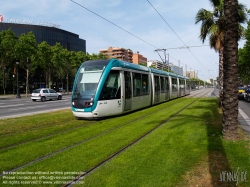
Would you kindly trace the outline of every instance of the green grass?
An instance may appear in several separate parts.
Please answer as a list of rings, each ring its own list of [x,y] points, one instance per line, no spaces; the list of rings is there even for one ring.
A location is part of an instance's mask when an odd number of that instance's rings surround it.
[[[237,167],[242,171],[250,171],[250,149],[249,140],[227,141],[222,139],[221,134],[221,115],[217,107],[217,99],[201,99],[170,121],[151,133],[131,147],[83,179],[84,186],[195,186],[199,181],[193,184],[187,183],[187,175],[190,177],[189,173],[197,173],[199,165],[207,164],[208,170],[207,174],[211,176],[211,182],[215,184],[214,186],[228,186],[228,182],[218,183],[219,177],[221,171],[237,171]],[[0,151],[0,167],[2,172],[21,165],[32,160],[91,137],[102,134],[70,149],[54,155],[44,160],[23,168],[17,171],[62,171],[81,172],[87,170],[112,154],[168,118],[181,108],[196,99],[191,98],[187,99],[182,98],[125,115],[108,119],[100,120],[93,124],[87,124],[77,129],[69,131],[45,138]],[[59,122],[63,127],[72,126],[68,129],[75,127],[81,123],[86,123],[85,121],[67,120],[72,118],[72,113],[68,114],[65,110],[64,120],[60,120],[60,112],[50,114],[51,120],[46,122],[45,120],[37,127],[31,122],[36,121],[34,116],[26,121],[29,125],[24,132],[20,129],[24,128],[17,126],[20,130],[21,135],[29,139],[30,134],[35,128],[38,134],[40,128],[45,132],[49,133],[50,122]],[[1,123],[0,129],[8,130],[8,126]],[[18,135],[18,130],[10,130],[9,132]],[[248,186],[247,182],[241,182],[239,186]],[[53,132],[63,130],[56,126]],[[13,125],[9,127],[14,129],[15,119],[13,119]],[[1,176],[0,182],[2,185],[3,179]],[[149,114],[153,114],[147,117],[141,118]],[[106,133],[102,133],[111,129],[114,129]],[[134,121],[126,125],[121,126],[131,121]],[[62,186],[60,185],[49,185],[52,186]],[[6,126],[2,129],[1,125]],[[3,186],[12,186],[7,184]],[[17,120],[25,120],[21,118]]]
[[[194,105],[173,120],[155,131],[135,145],[116,158],[109,162],[92,174],[84,178],[84,182],[85,186],[147,186],[185,186],[186,183],[183,177],[197,165],[204,157],[215,158],[214,153],[219,153],[223,155],[223,164],[217,168],[213,168],[213,163],[220,163],[220,160],[208,160],[208,166],[210,169],[210,175],[212,175],[211,183],[215,186],[229,186],[233,184],[229,182],[218,182],[221,171],[232,171],[237,172],[237,167],[242,171],[250,171],[250,156],[249,141],[226,141],[221,138],[221,127],[219,126],[221,118],[219,112],[217,112],[217,101],[213,99],[203,99]],[[249,182],[241,182],[239,186],[250,186]],[[198,183],[196,183],[186,186],[194,186]]]

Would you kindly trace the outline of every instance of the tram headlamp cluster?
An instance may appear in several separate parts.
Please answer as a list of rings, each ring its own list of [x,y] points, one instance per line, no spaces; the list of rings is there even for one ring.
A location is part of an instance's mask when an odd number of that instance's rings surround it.
[[[93,102],[85,102],[85,106],[92,106],[93,104]]]
[[[86,107],[91,106],[93,105],[93,102],[85,102],[85,106],[88,106]],[[76,106],[76,102],[73,101],[72,104],[74,106]]]

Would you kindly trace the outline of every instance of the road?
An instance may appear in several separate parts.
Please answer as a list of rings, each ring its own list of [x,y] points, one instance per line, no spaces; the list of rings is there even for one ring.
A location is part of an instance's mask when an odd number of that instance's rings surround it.
[[[243,130],[244,129],[249,135],[250,133],[250,103],[244,100],[239,100],[239,113],[238,120]]]
[[[23,97],[18,99],[14,97],[13,96],[9,98],[7,96],[6,98],[0,97],[0,119],[11,118],[30,115],[52,111],[54,111],[62,109],[69,109],[70,107],[70,99],[71,95],[63,95],[63,96],[62,100],[57,100],[41,102],[39,101],[34,102],[28,97],[29,98]],[[241,126],[246,132],[250,134],[250,103],[244,100],[239,100],[239,114],[238,119]],[[219,90],[215,88],[213,92],[212,88],[209,93],[208,97],[218,97],[219,95]],[[197,90],[193,91],[193,93],[198,92],[203,90],[201,89],[202,90]]]
[[[69,109],[70,107],[70,99],[71,95],[63,95],[62,100],[55,100],[42,102],[40,101],[33,102],[29,97],[16,98],[12,98],[0,99],[0,119],[17,117],[19,116],[23,116],[41,113],[63,109]]]

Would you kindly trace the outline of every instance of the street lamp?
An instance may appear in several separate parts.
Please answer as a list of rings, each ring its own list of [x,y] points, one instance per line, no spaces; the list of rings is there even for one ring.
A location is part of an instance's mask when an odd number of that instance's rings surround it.
[[[41,79],[42,75],[40,75],[40,89],[41,87]]]
[[[69,94],[68,81],[68,73],[66,78],[67,82],[67,94]]]
[[[13,95],[15,95],[15,91],[14,82],[15,74],[13,74]]]
[[[18,76],[18,68],[19,62],[16,62],[17,66],[17,93],[16,98],[21,98],[19,90]]]

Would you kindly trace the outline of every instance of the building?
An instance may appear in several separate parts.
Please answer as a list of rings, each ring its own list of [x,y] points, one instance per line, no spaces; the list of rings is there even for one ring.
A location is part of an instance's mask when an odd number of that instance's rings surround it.
[[[183,75],[183,67],[181,67],[177,66],[172,63],[169,64],[171,71],[172,71],[176,74],[184,76]]]
[[[103,49],[99,51],[101,53],[105,55],[109,58],[114,58],[125,61],[130,62],[132,63],[133,61],[133,51],[129,49],[127,49],[120,47],[110,47],[107,49]]]
[[[147,66],[147,58],[140,54],[139,54],[138,50],[135,54],[134,52],[133,55],[132,59],[134,64],[138,64],[142,65]]]
[[[194,70],[190,71],[192,70],[188,71],[186,71],[184,72],[184,76],[191,78],[197,78],[197,75],[195,71]]]
[[[164,69],[167,70],[169,69],[168,64],[163,63],[162,61],[155,60],[151,60],[147,62],[147,66],[150,67],[151,67],[162,70]]]
[[[85,53],[86,53],[86,41],[83,39],[79,39],[79,35],[60,29],[57,25],[51,24],[45,24],[43,21],[43,25],[33,25],[31,21],[23,20],[7,19],[8,22],[4,22],[4,21],[3,17],[0,22],[0,32],[4,30],[8,30],[9,29],[14,32],[16,36],[20,36],[21,34],[26,33],[26,34],[31,31],[34,33],[36,40],[38,44],[44,41],[46,41],[49,45],[53,46],[54,45],[58,42],[59,43],[65,48],[71,51],[81,51]],[[24,23],[31,23],[29,24],[22,24]]]
[[[8,30],[9,29],[14,32],[15,35],[18,36],[29,33],[29,32],[33,32],[34,35],[38,44],[39,44],[45,40],[49,45],[54,46],[56,43],[60,43],[65,49],[72,51],[81,51],[86,53],[86,40],[79,38],[79,35],[60,29],[60,26],[55,24],[44,22],[37,22],[35,25],[32,20],[12,19],[7,19],[2,15],[0,15],[0,32],[4,30]],[[46,82],[44,72],[39,72],[38,69],[36,73],[30,82],[30,88],[28,89],[33,89],[37,87],[46,87]],[[23,76],[25,73],[23,69],[19,69],[20,93],[23,93],[25,88],[26,83]],[[15,93],[15,89],[14,85],[15,81],[15,75],[11,76],[9,83],[10,86],[7,85],[6,90],[8,91],[5,93]],[[62,86],[67,84],[65,83],[69,81],[69,88],[73,83],[74,77],[70,76],[60,82],[60,87],[64,87]],[[54,88],[57,85],[59,88],[59,82],[52,82]],[[2,91],[0,89],[0,94]],[[14,67],[9,67],[12,68]],[[12,81],[12,86],[11,84]]]

